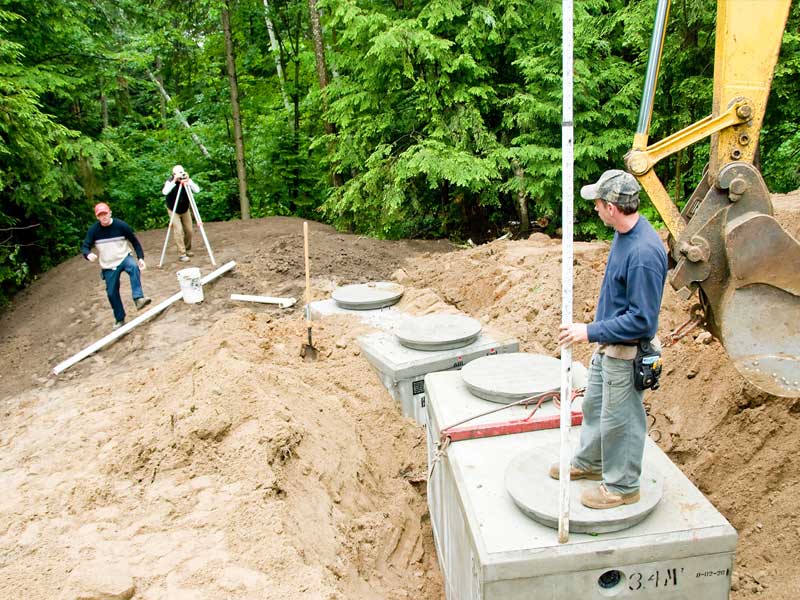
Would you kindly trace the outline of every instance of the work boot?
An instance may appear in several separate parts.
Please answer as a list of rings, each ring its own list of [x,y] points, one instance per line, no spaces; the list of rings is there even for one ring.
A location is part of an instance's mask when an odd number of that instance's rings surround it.
[[[117,330],[123,326],[124,324],[124,318],[123,320],[115,321],[115,323],[113,327],[113,330]]]
[[[570,480],[584,479],[596,481],[602,481],[602,473],[588,470],[584,470],[572,465],[570,467]],[[560,479],[560,463],[554,463],[549,470],[549,476],[556,480]]]
[[[148,297],[142,297],[134,300],[136,308],[140,310],[146,306],[151,303],[151,299]]]
[[[595,509],[607,509],[637,503],[640,499],[640,493],[638,490],[625,494],[620,494],[607,490],[603,483],[598,486],[584,490],[581,496],[581,502],[584,506]]]
[[[182,262],[189,262],[190,260],[189,256],[186,255],[186,254],[179,256],[179,261]]]

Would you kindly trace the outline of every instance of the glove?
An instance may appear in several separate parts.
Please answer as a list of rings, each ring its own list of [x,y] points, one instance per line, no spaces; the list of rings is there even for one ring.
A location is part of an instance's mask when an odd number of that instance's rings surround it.
[[[93,262],[97,260],[97,255],[91,252],[90,253],[86,255],[87,260],[88,260],[91,262]]]
[[[145,259],[140,258],[139,260],[138,258],[138,265],[141,271],[146,270],[146,264],[144,260]]]

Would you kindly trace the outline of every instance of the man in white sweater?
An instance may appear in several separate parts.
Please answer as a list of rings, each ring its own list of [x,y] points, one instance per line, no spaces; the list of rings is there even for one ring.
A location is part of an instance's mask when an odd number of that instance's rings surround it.
[[[81,251],[84,257],[91,262],[99,261],[101,269],[101,276],[105,283],[108,298],[113,310],[115,319],[114,330],[124,325],[125,312],[120,295],[120,279],[122,272],[127,272],[130,278],[132,295],[136,307],[139,311],[151,302],[150,298],[145,297],[142,289],[140,271],[146,268],[142,246],[129,225],[122,220],[113,218],[109,206],[105,203],[98,203],[94,209],[97,220],[89,229],[81,247]],[[130,246],[134,248],[138,261],[131,257]]]
[[[172,175],[163,185],[162,193],[165,197],[165,203],[172,225],[173,233],[180,261],[185,262],[190,261],[192,241],[192,218],[190,209],[189,192],[196,193],[200,191],[199,186],[191,180],[182,165],[175,165],[172,170]]]

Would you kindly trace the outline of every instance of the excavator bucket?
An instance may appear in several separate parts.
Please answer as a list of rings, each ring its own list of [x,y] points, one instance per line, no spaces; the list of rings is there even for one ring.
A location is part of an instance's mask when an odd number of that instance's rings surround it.
[[[749,163],[733,162],[721,169],[715,185],[710,185],[707,176],[687,203],[682,214],[688,224],[678,238],[671,240],[671,257],[676,264],[669,281],[676,290],[692,291],[699,286],[708,328],[722,343],[740,373],[753,384],[771,394],[784,397],[800,397],[800,243],[786,231],[774,217],[768,190],[758,170]]]

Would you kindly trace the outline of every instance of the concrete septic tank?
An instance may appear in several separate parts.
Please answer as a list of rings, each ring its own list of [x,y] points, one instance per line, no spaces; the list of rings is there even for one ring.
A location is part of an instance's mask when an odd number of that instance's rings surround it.
[[[395,308],[390,307],[368,310],[358,310],[342,308],[332,299],[311,302],[309,306],[310,311],[310,315],[313,320],[321,320],[328,316],[341,315],[349,315],[370,326],[385,331],[394,331],[403,321],[406,316],[400,311]]]
[[[542,467],[529,475],[531,487],[550,484],[545,465],[559,454],[560,431],[556,429],[453,442],[440,459],[435,458],[440,429],[499,406],[470,394],[459,372],[439,372],[425,376],[428,458],[436,462],[428,483],[428,501],[435,542],[448,600],[604,600],[608,599],[727,600],[737,538],[736,531],[654,443],[647,438],[643,477],[658,472],[663,482],[662,496],[650,514],[637,524],[621,531],[600,534],[570,533],[568,544],[558,544],[557,531],[526,516],[517,506],[506,488],[507,467],[523,453],[540,450]],[[532,409],[516,406],[469,422],[483,424],[526,418]],[[546,402],[536,415],[558,415],[558,409]],[[579,426],[571,434],[573,451],[577,444]]]
[[[381,380],[392,396],[400,405],[404,415],[413,419],[420,424],[426,424],[426,405],[423,379],[426,374],[438,371],[457,369],[475,359],[488,355],[518,351],[518,342],[514,339],[499,341],[484,332],[473,342],[460,348],[431,351],[416,350],[402,345],[394,334],[383,332],[376,332],[357,338],[364,355],[377,372]]]

